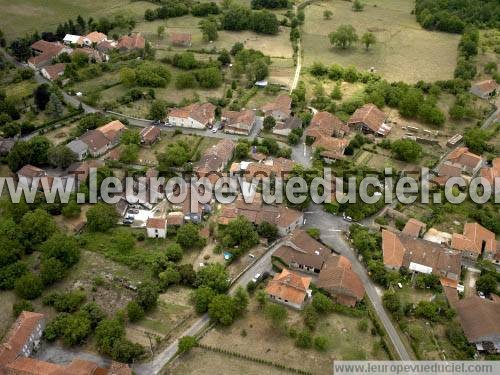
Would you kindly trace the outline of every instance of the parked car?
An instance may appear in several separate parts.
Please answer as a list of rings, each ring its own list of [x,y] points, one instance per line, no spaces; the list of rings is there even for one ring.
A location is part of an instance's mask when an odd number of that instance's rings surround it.
[[[137,209],[132,209],[128,211],[129,214],[136,215],[134,214],[139,214],[139,210]]]
[[[211,131],[213,132],[211,133],[217,133],[218,129],[214,127]]]
[[[352,222],[353,220],[350,216],[346,216],[344,212],[343,214],[343,218],[345,221]]]
[[[153,119],[152,124],[157,126],[161,125],[161,121],[159,120],[154,120]]]
[[[262,274],[259,273],[255,274],[255,275],[252,280],[252,282],[257,283],[260,279],[261,275]]]
[[[135,219],[128,218],[124,218],[122,222],[125,225],[129,225],[133,224],[134,220]]]
[[[249,252],[248,256],[253,259],[255,258],[255,255],[254,255],[250,253]]]

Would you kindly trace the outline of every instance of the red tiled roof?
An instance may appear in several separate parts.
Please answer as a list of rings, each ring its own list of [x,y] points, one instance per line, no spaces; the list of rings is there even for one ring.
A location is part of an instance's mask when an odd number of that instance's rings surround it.
[[[491,301],[487,299],[483,299],[477,296],[471,296],[458,301],[454,304],[458,314],[458,318],[466,336],[471,343],[483,341],[491,341],[492,337],[496,337],[500,336],[500,304],[497,300]]]
[[[56,79],[61,75],[63,74],[65,70],[66,64],[62,63],[56,63],[58,64],[51,65],[43,68],[47,73],[49,76],[51,80]]]
[[[147,221],[146,226],[147,228],[158,229],[165,229],[167,224],[167,219],[161,218],[148,218]]]
[[[266,104],[262,107],[262,111],[266,113],[267,113],[275,111],[279,111],[283,113],[288,116],[289,116],[291,112],[291,108],[292,100],[290,96],[285,94],[281,95],[279,95],[274,101]]]
[[[374,104],[365,104],[365,105],[357,109],[351,117],[348,122],[349,125],[353,124],[362,123],[375,133],[379,133],[385,135],[389,131],[383,129],[384,122],[386,118],[386,114],[375,106]]]
[[[295,304],[302,304],[306,296],[311,281],[311,277],[302,277],[284,268],[280,274],[276,274],[272,280],[268,284],[265,291],[270,295],[275,296]]]
[[[483,94],[488,94],[492,92],[496,89],[497,89],[498,85],[493,79],[489,79],[491,80],[486,80],[478,82],[472,85],[472,88],[477,90],[481,92]]]
[[[46,175],[46,171],[37,167],[28,164],[24,166],[17,172],[18,176],[23,176],[28,178],[41,177],[45,176]]]
[[[333,294],[345,294],[351,297],[355,297],[357,300],[361,300],[365,294],[365,290],[362,282],[358,275],[351,269],[352,265],[346,257],[333,255],[328,258],[320,272],[317,286]]]
[[[338,132],[349,133],[349,128],[343,122],[331,113],[322,111],[315,114],[311,121],[309,126],[306,131],[306,135],[315,138],[319,136],[319,135],[323,135],[328,137],[332,137]]]
[[[450,161],[457,164],[471,168],[475,168],[478,164],[482,162],[482,158],[478,155],[471,153],[467,147],[458,147],[448,154],[446,160]]]
[[[464,236],[472,240],[480,250],[481,251],[484,240],[485,246],[484,251],[486,251],[495,253],[496,251],[497,245],[495,237],[495,234],[477,223],[466,223],[464,226]]]
[[[155,126],[150,126],[145,128],[140,132],[140,134],[141,138],[146,142],[150,143],[155,141],[161,134],[161,131],[159,127]]]
[[[145,44],[146,42],[144,38],[139,34],[133,34],[132,36],[128,36],[126,35],[121,37],[118,42],[117,48],[123,50],[128,50],[141,49],[145,48]]]
[[[402,233],[412,236],[417,237],[419,237],[421,231],[426,225],[422,222],[413,218],[410,218],[405,225],[403,229]]]

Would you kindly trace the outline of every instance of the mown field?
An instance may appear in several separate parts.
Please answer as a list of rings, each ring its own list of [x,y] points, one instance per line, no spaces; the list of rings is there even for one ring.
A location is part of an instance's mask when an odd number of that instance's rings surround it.
[[[116,14],[129,15],[142,19],[145,10],[153,4],[144,1],[116,0],[103,0],[99,1],[91,0],[18,0],[14,1],[8,0],[0,0],[0,26],[9,40],[38,30],[39,32],[55,29],[59,23],[76,18],[79,14],[86,19],[90,16],[96,19],[100,17],[108,16]]]
[[[352,3],[339,0],[315,3],[305,9],[306,19],[303,28],[304,66],[310,66],[315,60],[328,64],[336,63],[346,66],[353,65],[362,71],[374,67],[376,71],[390,81],[405,81],[413,84],[419,80],[432,81],[452,78],[457,56],[458,35],[427,31],[421,28],[411,12],[415,3],[411,0],[386,0],[382,2],[374,0],[366,0],[363,12],[355,12],[351,10]],[[344,23],[355,27],[359,36],[368,31],[376,35],[378,43],[368,51],[360,44],[351,49],[343,50],[331,46],[328,35]],[[330,20],[325,20],[322,13],[326,10],[330,10],[334,13]]]

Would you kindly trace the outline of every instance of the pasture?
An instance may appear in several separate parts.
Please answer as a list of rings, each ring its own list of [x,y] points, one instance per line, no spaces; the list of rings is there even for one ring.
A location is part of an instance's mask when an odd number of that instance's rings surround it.
[[[453,78],[453,73],[456,63],[459,35],[427,31],[421,28],[411,13],[415,2],[408,0],[387,0],[382,2],[374,0],[366,0],[363,12],[355,12],[351,10],[352,2],[334,0],[327,2],[320,2],[309,5],[305,10],[306,18],[303,30],[304,63],[307,67],[317,60],[329,65],[335,63],[346,67],[352,65],[361,70],[367,70],[374,66],[376,71],[389,81],[402,81],[413,83],[419,80],[433,81]],[[367,51],[360,43],[349,49],[344,50],[332,47],[328,35],[344,24],[354,26],[359,36],[368,31],[374,33],[378,42]],[[325,21],[323,13],[326,9],[333,12],[331,19]]]
[[[7,0],[0,0],[0,22],[1,28],[4,32],[7,39],[11,40],[29,33],[55,30],[58,24],[69,19],[75,19],[79,14],[86,18],[91,17],[97,18],[117,14],[133,16],[138,19],[143,19],[144,11],[153,4],[143,1],[115,0],[103,0],[99,1],[89,0],[52,0],[48,1],[40,0],[19,0],[15,1]]]

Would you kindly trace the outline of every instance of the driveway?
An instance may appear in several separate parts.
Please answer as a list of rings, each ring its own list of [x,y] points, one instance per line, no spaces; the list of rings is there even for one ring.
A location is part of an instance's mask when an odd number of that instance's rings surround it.
[[[309,210],[305,214],[306,222],[306,226],[319,228],[321,232],[321,240],[336,252],[346,257],[351,261],[353,270],[357,273],[363,283],[366,293],[396,350],[401,360],[409,360],[411,359],[392,322],[383,307],[381,297],[378,293],[374,284],[369,277],[364,267],[356,256],[354,251],[346,241],[343,232],[348,230],[349,224],[340,217],[332,215],[323,211],[322,207],[318,205],[311,205]]]

